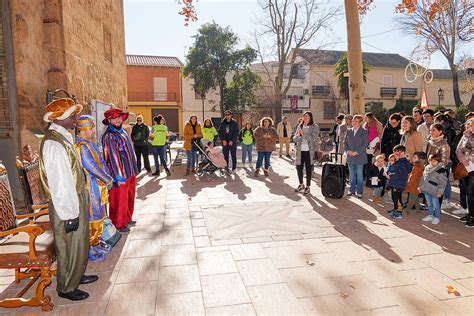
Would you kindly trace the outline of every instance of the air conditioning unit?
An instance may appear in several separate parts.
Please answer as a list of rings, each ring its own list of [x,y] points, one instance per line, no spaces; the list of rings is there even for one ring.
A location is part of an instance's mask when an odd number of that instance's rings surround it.
[[[303,94],[305,95],[309,95],[310,94],[310,90],[308,89],[303,89]]]

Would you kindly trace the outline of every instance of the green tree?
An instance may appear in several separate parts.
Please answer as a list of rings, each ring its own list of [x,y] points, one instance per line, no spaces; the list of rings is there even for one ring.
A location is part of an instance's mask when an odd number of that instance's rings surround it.
[[[226,108],[236,112],[242,112],[244,111],[257,101],[257,97],[255,93],[256,89],[261,86],[262,81],[260,77],[255,73],[248,68],[244,70],[235,73],[232,80],[226,88],[225,96],[225,100]]]
[[[338,61],[335,66],[335,74],[337,78],[337,85],[339,89],[339,92],[341,96],[348,100],[349,98],[349,79],[347,75],[349,70],[348,65],[347,54],[345,53],[340,56]],[[367,80],[367,74],[370,69],[367,63],[363,61],[363,79],[365,83]]]
[[[220,96],[220,109],[222,117],[224,116],[225,107],[224,100],[226,99],[225,92],[227,84],[226,77],[230,72],[238,72],[246,69],[251,62],[256,58],[256,54],[255,50],[248,46],[242,49],[237,49],[237,45],[239,40],[238,36],[228,27],[224,28],[213,22],[202,25],[198,31],[198,34],[194,36],[195,41],[188,53],[186,57],[186,65],[183,69],[183,76],[187,77],[190,76],[194,79],[196,92],[203,96],[211,89],[218,89]]]

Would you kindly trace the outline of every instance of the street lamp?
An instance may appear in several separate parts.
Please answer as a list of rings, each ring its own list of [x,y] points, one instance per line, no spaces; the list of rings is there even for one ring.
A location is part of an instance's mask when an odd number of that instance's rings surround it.
[[[440,101],[443,96],[444,98],[444,90],[441,88],[439,88],[438,91],[438,107],[440,107]]]

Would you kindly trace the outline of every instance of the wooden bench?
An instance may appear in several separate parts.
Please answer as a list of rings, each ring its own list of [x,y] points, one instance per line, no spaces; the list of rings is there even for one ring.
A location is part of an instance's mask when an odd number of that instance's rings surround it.
[[[27,203],[27,208],[22,215],[17,215],[13,201],[7,173],[3,165],[0,166],[0,239],[0,269],[15,269],[15,283],[19,284],[23,279],[31,279],[15,297],[7,298],[0,301],[0,307],[12,308],[24,306],[41,306],[43,311],[51,311],[53,307],[50,296],[44,295],[45,288],[51,284],[51,279],[56,273],[56,269],[52,267],[56,259],[55,252],[54,237],[50,227],[48,214],[48,203],[41,204]],[[39,176],[36,181],[31,175],[37,171],[38,165],[33,163],[27,165],[23,164],[18,166],[21,177],[22,168],[28,167],[24,174],[26,181],[22,184],[31,186],[30,190],[39,183],[33,183],[39,180]],[[37,283],[33,296],[27,299],[22,298],[35,283]],[[30,175],[31,182],[27,180]],[[33,201],[30,191],[30,197]]]

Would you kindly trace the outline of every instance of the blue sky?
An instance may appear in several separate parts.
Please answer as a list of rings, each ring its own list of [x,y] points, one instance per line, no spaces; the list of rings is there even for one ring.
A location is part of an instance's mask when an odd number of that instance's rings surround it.
[[[242,45],[252,41],[251,33],[255,26],[252,22],[256,20],[260,11],[256,0],[199,0],[196,5],[199,20],[186,27],[182,16],[178,15],[179,7],[174,0],[124,0],[126,49],[127,54],[138,54],[176,56],[185,63],[185,53],[193,43],[192,36],[196,34],[199,27],[206,22],[214,21],[223,26],[230,26],[233,31],[239,35]],[[364,19],[361,27],[362,43],[363,50],[369,52],[382,52],[397,53],[408,58],[411,51],[416,45],[416,39],[397,30],[394,21],[396,0],[375,0],[375,6]],[[317,48],[324,39],[330,39],[331,45],[325,49],[345,50],[347,46],[346,37],[345,17],[342,15],[334,21],[333,30],[334,34],[326,34],[322,33],[315,39],[314,44],[305,48]],[[439,53],[435,53],[431,59],[431,68],[448,68],[447,60]],[[474,51],[474,43],[460,47],[463,51],[470,52]],[[335,4],[343,4],[343,0],[335,0]]]

